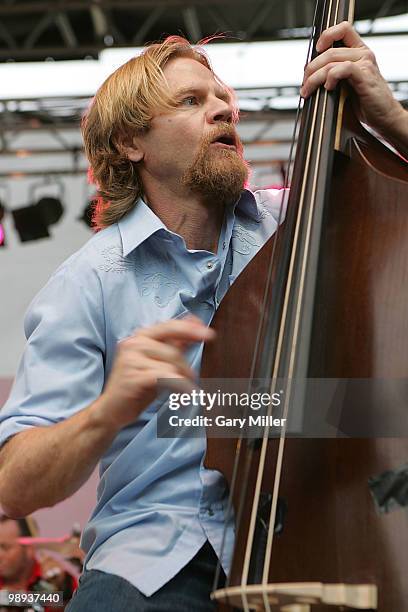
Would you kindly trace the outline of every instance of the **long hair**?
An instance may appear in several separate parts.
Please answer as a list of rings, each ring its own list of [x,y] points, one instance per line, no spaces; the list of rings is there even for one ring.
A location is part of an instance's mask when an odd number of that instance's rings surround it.
[[[213,72],[209,61],[202,47],[193,47],[188,40],[180,36],[169,36],[163,42],[150,45],[138,56],[131,59],[109,76],[98,90],[89,107],[82,121],[82,132],[85,150],[90,165],[89,176],[90,180],[95,183],[98,191],[93,216],[93,223],[96,229],[101,229],[117,222],[130,210],[134,207],[136,201],[143,193],[136,163],[128,159],[119,145],[132,143],[134,135],[147,133],[154,112],[175,109],[175,101],[171,98],[163,71],[166,64],[170,59],[178,57],[188,57],[198,61]]]

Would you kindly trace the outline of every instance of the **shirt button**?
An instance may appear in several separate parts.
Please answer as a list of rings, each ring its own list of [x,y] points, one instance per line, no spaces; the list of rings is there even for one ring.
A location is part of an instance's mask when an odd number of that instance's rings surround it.
[[[207,269],[212,269],[214,264],[212,263],[214,262],[208,262],[206,265]]]
[[[224,240],[223,245],[223,249],[227,248],[226,247],[226,243]]]
[[[208,514],[211,518],[214,514],[214,510],[213,512],[212,508],[209,508],[207,511]]]

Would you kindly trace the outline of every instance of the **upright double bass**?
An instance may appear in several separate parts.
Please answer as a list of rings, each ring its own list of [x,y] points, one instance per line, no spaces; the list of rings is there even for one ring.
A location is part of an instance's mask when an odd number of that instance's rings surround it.
[[[350,97],[345,91],[328,92],[322,87],[304,105],[285,221],[235,281],[213,320],[220,341],[205,348],[201,378],[267,380],[270,390],[283,389],[282,415],[302,425],[291,431],[285,427],[273,438],[267,424],[257,437],[222,440],[207,437],[206,467],[223,472],[231,491],[228,512],[235,517],[236,539],[231,571],[224,586],[211,595],[223,610],[279,610],[283,612],[328,612],[340,610],[376,610],[380,612],[406,612],[408,608],[408,171],[406,162],[366,131],[356,119]],[[317,0],[311,55],[315,54],[315,44],[323,30],[346,19],[352,21],[354,8],[352,0]]]

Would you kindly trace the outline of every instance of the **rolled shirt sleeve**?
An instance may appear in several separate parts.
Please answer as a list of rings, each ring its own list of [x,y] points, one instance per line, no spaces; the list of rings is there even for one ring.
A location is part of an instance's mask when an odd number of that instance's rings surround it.
[[[24,328],[27,341],[9,398],[0,412],[0,446],[13,435],[31,427],[52,425],[71,416],[88,405],[100,395],[104,382],[105,329],[102,293],[97,273],[91,268],[84,268],[83,262],[81,267],[64,265],[51,277],[47,284],[33,300],[25,316]]]

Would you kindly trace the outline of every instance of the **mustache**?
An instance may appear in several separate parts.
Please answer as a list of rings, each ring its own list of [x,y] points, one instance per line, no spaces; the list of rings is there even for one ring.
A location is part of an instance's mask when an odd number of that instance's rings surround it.
[[[202,141],[202,145],[206,147],[217,140],[222,137],[226,137],[231,139],[234,143],[236,145],[237,149],[241,151],[243,148],[241,141],[237,132],[234,126],[229,123],[219,123],[211,132],[203,137]]]

